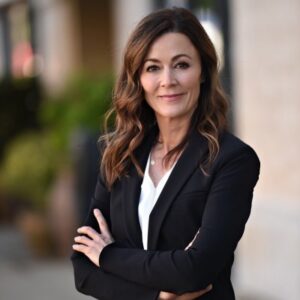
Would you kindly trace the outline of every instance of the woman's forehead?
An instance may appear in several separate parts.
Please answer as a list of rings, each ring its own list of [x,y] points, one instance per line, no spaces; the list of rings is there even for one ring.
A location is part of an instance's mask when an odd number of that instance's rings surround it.
[[[181,57],[185,57],[190,59],[194,59],[198,54],[197,50],[190,40],[189,37],[184,34],[180,33],[175,33],[167,33],[159,37],[154,41],[150,47],[148,52],[145,58],[145,61],[150,60],[160,60],[164,59],[173,60]]]

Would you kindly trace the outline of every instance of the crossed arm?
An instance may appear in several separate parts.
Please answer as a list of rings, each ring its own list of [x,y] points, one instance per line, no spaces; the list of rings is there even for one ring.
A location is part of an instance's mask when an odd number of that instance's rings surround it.
[[[100,235],[89,226],[81,228],[79,233],[85,233],[88,237],[76,239],[81,245],[75,246],[74,250],[82,253],[92,261],[94,266],[99,266],[99,261],[102,268],[96,268],[110,276],[115,275],[117,280],[128,280],[128,284],[132,284],[142,289],[148,289],[149,299],[154,299],[155,291],[165,290],[177,294],[187,293],[203,289],[213,282],[220,271],[228,261],[244,231],[244,227],[250,213],[251,206],[252,192],[258,178],[259,168],[259,162],[257,158],[252,152],[247,151],[237,156],[224,165],[214,180],[207,202],[207,206],[203,215],[201,231],[190,248],[186,250],[162,251],[146,251],[138,249],[131,249],[119,247],[112,239],[107,230],[108,227],[101,218],[101,214],[97,211],[95,218],[103,229]],[[161,299],[173,299],[171,298],[161,298],[164,296],[168,297],[171,295],[160,293]],[[86,282],[90,282],[89,278],[85,278]],[[148,299],[144,295],[142,299]],[[173,277],[167,276],[171,273]],[[93,273],[88,275],[93,277]]]
[[[82,253],[89,258],[92,263],[98,267],[100,267],[100,262],[99,258],[103,249],[114,241],[106,221],[99,209],[94,209],[93,213],[97,221],[101,234],[94,229],[88,226],[81,227],[76,231],[80,234],[85,234],[74,237],[76,244],[72,245],[74,250]],[[205,288],[195,292],[186,293],[179,295],[172,293],[161,291],[158,298],[160,300],[174,299],[179,300],[188,300],[197,298],[202,295],[211,290],[212,286],[213,285],[209,285]],[[186,250],[192,245],[192,241],[187,247]]]

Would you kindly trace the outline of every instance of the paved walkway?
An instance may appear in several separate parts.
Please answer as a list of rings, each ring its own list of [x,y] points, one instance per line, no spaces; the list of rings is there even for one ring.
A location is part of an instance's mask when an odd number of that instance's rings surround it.
[[[42,261],[44,262],[31,262],[25,265],[15,265],[10,263],[6,264],[0,263],[0,300],[16,300],[20,299],[25,300],[77,300],[92,299],[91,297],[87,297],[77,292],[74,287],[72,270],[70,264],[67,262]]]
[[[36,260],[32,258],[20,234],[12,228],[6,228],[0,227],[0,300],[7,300],[84,300],[93,299],[77,292],[74,286],[71,262],[67,259],[63,260]]]

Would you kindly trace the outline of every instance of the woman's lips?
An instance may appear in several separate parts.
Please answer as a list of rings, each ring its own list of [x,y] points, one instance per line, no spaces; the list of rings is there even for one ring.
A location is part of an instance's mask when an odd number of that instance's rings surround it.
[[[159,98],[161,98],[165,100],[172,101],[172,100],[176,100],[183,95],[185,94],[183,93],[179,93],[175,94],[168,94],[160,95]]]

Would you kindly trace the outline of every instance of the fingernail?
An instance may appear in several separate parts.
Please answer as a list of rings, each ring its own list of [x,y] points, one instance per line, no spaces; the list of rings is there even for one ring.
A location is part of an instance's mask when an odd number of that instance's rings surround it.
[[[98,214],[99,212],[99,210],[98,209],[94,209],[94,214]]]

